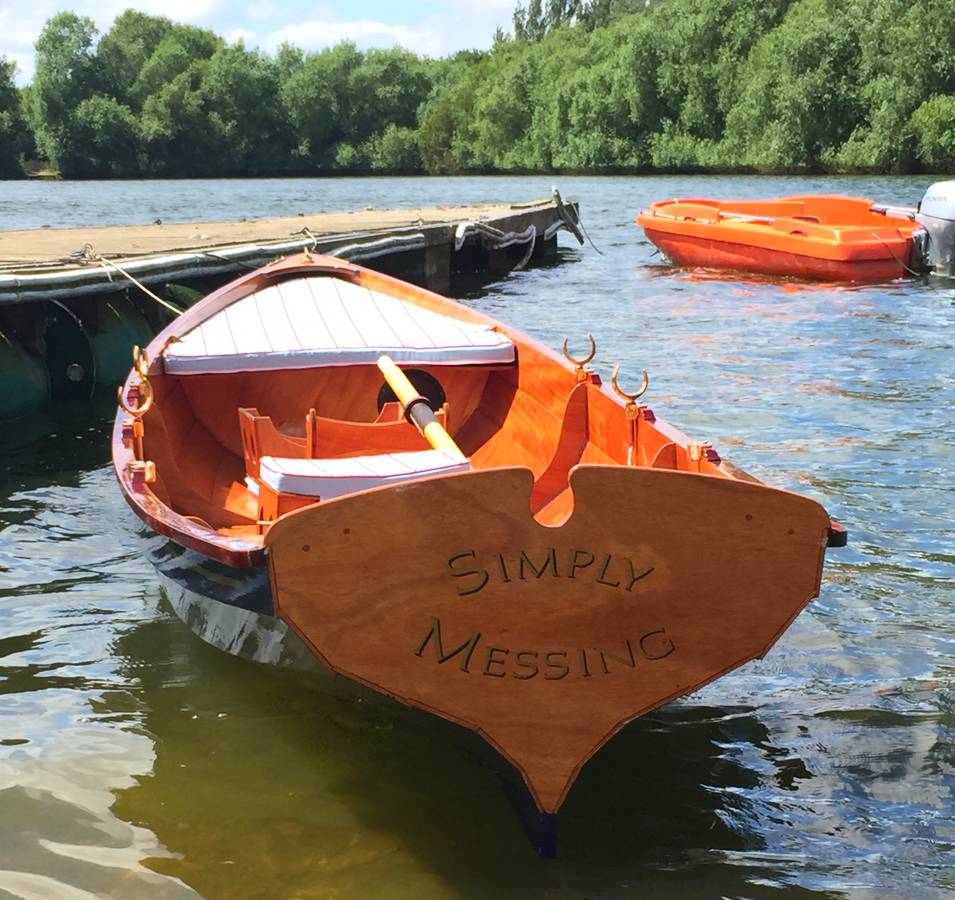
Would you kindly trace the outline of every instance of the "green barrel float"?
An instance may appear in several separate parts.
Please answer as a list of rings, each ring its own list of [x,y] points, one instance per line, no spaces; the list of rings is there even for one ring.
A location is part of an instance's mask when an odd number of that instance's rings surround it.
[[[92,343],[90,335],[78,314],[66,304],[56,300],[50,300],[46,312],[46,323],[42,339],[52,398],[65,402],[90,400],[95,387],[96,371],[96,361],[92,351]]]
[[[203,291],[183,285],[172,283],[166,283],[164,292],[167,300],[184,309],[192,305],[206,295]]]
[[[94,381],[96,389],[105,388],[112,390],[125,380],[130,368],[130,355],[133,345],[146,346],[153,336],[153,329],[132,302],[127,297],[117,296],[104,301],[98,312],[96,330],[88,332],[95,369]]]
[[[7,420],[26,416],[35,412],[47,402],[50,396],[50,381],[46,367],[41,359],[26,351],[19,343],[0,330],[0,420]]]

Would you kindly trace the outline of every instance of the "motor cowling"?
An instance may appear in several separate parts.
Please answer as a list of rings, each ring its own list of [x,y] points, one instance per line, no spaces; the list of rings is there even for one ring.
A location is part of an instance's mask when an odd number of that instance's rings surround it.
[[[919,205],[915,219],[925,230],[927,237],[921,250],[925,266],[940,274],[955,275],[955,180],[934,183],[926,191]]]

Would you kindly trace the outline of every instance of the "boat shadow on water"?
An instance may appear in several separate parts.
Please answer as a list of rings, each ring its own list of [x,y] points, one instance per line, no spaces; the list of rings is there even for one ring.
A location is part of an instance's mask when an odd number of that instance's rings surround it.
[[[154,743],[156,757],[152,772],[116,792],[115,815],[154,832],[170,855],[143,861],[152,870],[181,880],[205,896],[230,896],[243,884],[242,896],[380,896],[383,884],[401,885],[402,896],[625,896],[633,889],[764,897],[794,878],[783,864],[726,864],[726,856],[762,850],[763,837],[745,796],[762,777],[725,753],[726,744],[750,743],[764,752],[772,740],[752,708],[674,703],[625,727],[584,768],[559,816],[563,846],[559,860],[538,860],[500,783],[517,784],[518,774],[473,732],[333,677],[263,665],[227,655],[197,639],[162,600],[167,615],[141,623],[118,638],[114,650],[131,682],[140,683],[141,727]],[[115,697],[118,706],[128,710],[128,699]]]

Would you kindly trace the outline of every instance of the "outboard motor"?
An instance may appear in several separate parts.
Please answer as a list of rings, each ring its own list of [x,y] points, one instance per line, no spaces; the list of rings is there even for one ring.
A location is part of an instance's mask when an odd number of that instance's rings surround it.
[[[919,205],[915,218],[927,234],[927,240],[917,241],[913,248],[913,258],[921,255],[921,263],[928,269],[944,275],[955,276],[955,181],[945,181],[931,185],[925,193]]]

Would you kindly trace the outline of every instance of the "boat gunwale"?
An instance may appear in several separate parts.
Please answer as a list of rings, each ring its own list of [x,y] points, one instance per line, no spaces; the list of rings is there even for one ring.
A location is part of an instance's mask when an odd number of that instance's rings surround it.
[[[403,299],[438,311],[449,310],[462,319],[492,326],[513,341],[516,351],[515,361],[504,367],[520,372],[521,348],[537,353],[572,377],[575,370],[568,360],[541,342],[451,299],[392,277],[331,257],[314,256],[306,253],[288,257],[249,273],[213,292],[175,319],[147,344],[150,374],[163,376],[162,353],[168,343],[226,307],[261,288],[294,275],[321,274],[333,277],[342,277],[364,286],[386,291],[397,288]],[[112,436],[112,455],[115,474],[129,505],[152,529],[184,546],[230,565],[241,567],[263,565],[267,557],[264,535],[257,540],[234,537],[200,525],[162,501],[143,480],[135,481],[130,475],[129,465],[135,458],[132,448],[123,440],[123,424],[126,418],[121,408],[115,418]],[[766,489],[803,495],[767,484],[714,453],[717,459],[707,462],[716,470],[713,474],[700,472],[682,472],[693,477],[701,475],[757,484]],[[680,430],[654,414],[651,426],[685,451],[694,442]],[[590,384],[624,413],[625,403],[597,378]],[[139,381],[134,367],[129,373],[121,389],[124,397]],[[830,518],[830,546],[841,546],[836,534],[845,530]],[[262,375],[281,370],[259,370]],[[371,490],[391,490],[386,486]]]

